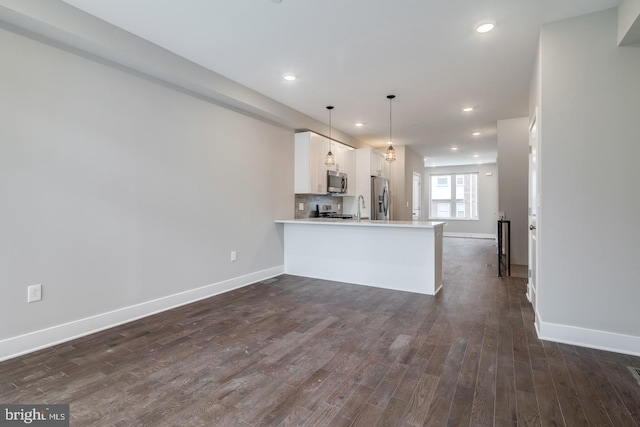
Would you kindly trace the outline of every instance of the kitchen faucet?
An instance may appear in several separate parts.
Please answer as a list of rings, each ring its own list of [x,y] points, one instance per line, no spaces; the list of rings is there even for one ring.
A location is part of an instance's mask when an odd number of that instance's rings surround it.
[[[361,195],[360,194],[358,198],[357,209],[357,214],[356,218],[357,222],[360,222],[361,218],[361,214],[360,199],[362,202],[362,208],[366,208],[365,203],[364,197]]]

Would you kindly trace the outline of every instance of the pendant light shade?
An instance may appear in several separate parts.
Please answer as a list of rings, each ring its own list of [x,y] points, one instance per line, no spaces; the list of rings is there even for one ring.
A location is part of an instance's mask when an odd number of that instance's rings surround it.
[[[390,144],[386,151],[385,156],[385,160],[389,161],[387,162],[392,162],[396,160],[396,157],[395,150],[391,144]]]
[[[329,150],[326,156],[325,161],[325,165],[328,166],[334,166],[335,164],[335,157],[331,150],[331,135],[332,131],[331,116],[332,109],[335,108],[332,106],[328,106],[326,107],[329,111],[329,123],[330,127],[329,134]]]
[[[390,119],[389,120],[390,124],[389,129],[389,133],[390,135],[388,144],[389,144],[385,154],[385,158],[388,162],[392,162],[396,160],[396,155],[395,150],[393,146],[392,139],[392,101],[395,97],[395,95],[388,95],[387,97],[389,100],[389,115]]]

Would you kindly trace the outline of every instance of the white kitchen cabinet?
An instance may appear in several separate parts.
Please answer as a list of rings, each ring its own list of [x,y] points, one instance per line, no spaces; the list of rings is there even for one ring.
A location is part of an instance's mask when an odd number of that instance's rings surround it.
[[[311,132],[295,133],[294,159],[295,157],[294,172],[294,192],[297,194],[327,194],[327,168],[324,163],[326,153],[327,139],[321,136]]]
[[[348,173],[349,170],[355,168],[355,156],[353,153],[354,149],[351,147],[335,141],[331,141],[327,138],[325,138],[325,155],[330,148],[335,157],[335,165],[326,168],[338,172]]]
[[[335,141],[331,141],[326,137],[310,132],[295,133],[295,141],[294,190],[296,194],[327,194],[327,170],[331,170],[346,173],[348,180],[348,191],[346,195],[355,195],[356,169],[355,149]],[[325,165],[326,155],[330,148],[336,159],[335,165],[330,167]]]
[[[345,148],[339,144],[333,141],[329,141],[327,138],[326,147],[326,151],[331,150],[334,155],[335,159],[335,165],[331,166],[327,166],[327,170],[328,169],[338,172],[343,172],[344,162],[343,164]]]
[[[386,178],[390,178],[389,163],[385,159],[385,154],[373,149],[368,149],[370,153],[370,170],[371,176],[378,176]]]
[[[343,144],[337,143],[334,141],[331,145],[333,154],[335,155],[336,161],[336,165],[330,169],[347,174],[348,184],[346,196],[351,196],[355,195],[356,178],[355,161],[355,150],[352,148]]]
[[[347,196],[355,196],[356,194],[357,179],[356,166],[356,150],[350,147],[347,147],[344,153],[343,163],[343,167],[342,172],[346,173],[348,178]]]

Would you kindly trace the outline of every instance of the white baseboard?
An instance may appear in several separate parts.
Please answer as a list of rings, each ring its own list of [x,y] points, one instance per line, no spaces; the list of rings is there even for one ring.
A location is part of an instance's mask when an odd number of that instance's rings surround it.
[[[533,304],[534,304],[535,292],[534,288],[532,287],[530,282],[528,282],[527,285],[527,289],[526,296],[529,302]]]
[[[449,237],[470,238],[491,239],[495,239],[497,238],[495,234],[470,233],[445,232],[443,233],[444,237]]]
[[[538,338],[545,340],[561,343],[631,355],[636,356],[640,356],[640,337],[578,327],[551,323],[542,321],[538,312],[536,312],[536,317],[539,323],[535,325]]]
[[[252,284],[284,273],[284,266],[282,265],[224,281],[123,308],[25,334],[0,341],[0,361],[5,360],[65,342],[145,317],[177,307]]]

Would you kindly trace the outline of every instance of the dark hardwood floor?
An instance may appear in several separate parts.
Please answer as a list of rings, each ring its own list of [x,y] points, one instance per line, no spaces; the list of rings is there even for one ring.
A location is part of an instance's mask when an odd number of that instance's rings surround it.
[[[70,403],[73,426],[434,426],[514,426],[518,425],[581,426],[637,426],[640,419],[640,387],[625,366],[640,366],[640,358],[537,340],[533,325],[533,313],[525,295],[526,278],[496,278],[493,240],[445,239],[444,271],[445,289],[436,297],[288,276],[268,284],[260,283],[15,359],[0,363],[0,403]]]

